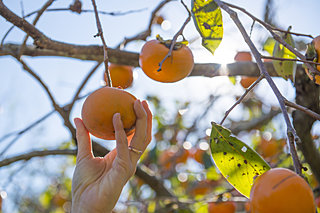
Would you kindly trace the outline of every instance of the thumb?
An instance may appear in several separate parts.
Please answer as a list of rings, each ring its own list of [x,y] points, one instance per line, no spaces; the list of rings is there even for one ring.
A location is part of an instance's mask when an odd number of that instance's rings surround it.
[[[82,120],[80,118],[76,118],[75,117],[74,122],[76,126],[76,135],[77,143],[78,147],[77,160],[80,160],[86,157],[93,157],[91,141],[90,136],[88,131],[84,125]]]

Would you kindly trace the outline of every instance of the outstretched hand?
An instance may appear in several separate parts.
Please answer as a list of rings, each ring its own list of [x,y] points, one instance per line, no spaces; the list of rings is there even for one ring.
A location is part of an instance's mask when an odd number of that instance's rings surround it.
[[[113,117],[113,123],[115,131],[116,143],[116,148],[110,152],[104,157],[94,157],[92,150],[91,139],[88,131],[79,117],[74,120],[77,130],[77,134],[78,150],[76,164],[72,182],[72,213],[83,213],[81,212],[102,213],[111,212],[118,200],[124,186],[136,170],[136,166],[141,154],[135,151],[129,149],[128,140],[123,127],[120,114],[116,113]],[[152,114],[146,101],[136,100],[134,104],[135,113],[137,118],[134,135],[129,143],[131,147],[137,150],[144,151],[151,140],[152,118]]]

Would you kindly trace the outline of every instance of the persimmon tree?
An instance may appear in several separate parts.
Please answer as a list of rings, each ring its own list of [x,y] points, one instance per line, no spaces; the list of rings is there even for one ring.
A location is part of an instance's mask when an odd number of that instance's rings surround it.
[[[154,94],[150,91],[151,84],[160,85],[154,81],[145,84],[146,78],[132,80],[134,85],[128,88],[132,93],[142,93],[141,98],[147,99],[153,108],[154,120],[153,141],[141,159],[134,176],[129,182],[114,212],[208,212],[222,202],[241,212],[246,211],[246,206],[255,177],[274,167],[287,167],[306,179],[314,191],[315,196],[319,196],[320,168],[320,159],[318,135],[311,134],[319,115],[319,88],[315,81],[319,73],[318,53],[310,43],[316,35],[310,35],[306,32],[293,32],[289,26],[285,30],[277,25],[277,20],[273,18],[273,0],[267,0],[265,4],[265,17],[261,19],[245,8],[218,0],[205,1],[193,0],[189,2],[166,0],[154,3],[151,8],[127,9],[116,12],[104,2],[98,1],[85,2],[77,0],[68,3],[48,0],[39,8],[32,8],[32,12],[25,13],[25,5],[21,4],[22,12],[21,16],[0,0],[1,21],[7,21],[7,28],[1,36],[0,57],[9,57],[17,70],[23,70],[39,85],[39,93],[47,98],[46,113],[39,112],[22,128],[7,126],[0,136],[1,150],[0,166],[7,177],[1,183],[2,190],[0,198],[8,197],[8,208],[25,212],[69,212],[71,203],[71,178],[77,147],[73,117],[78,116],[84,99],[93,91],[102,86],[98,82],[92,83],[95,73],[102,71],[99,75],[107,86],[112,86],[112,76],[109,72],[109,64],[133,68],[143,76],[139,67],[139,49],[146,41],[155,39],[157,34],[165,34],[168,52],[159,62],[159,73],[165,61],[173,61],[176,45],[184,45],[188,43],[196,61],[189,76],[178,83],[161,83],[162,88],[170,87],[168,92],[164,89]],[[214,55],[222,40],[227,36],[223,32],[226,27],[234,23],[250,54],[250,60],[238,60],[234,63],[225,64],[196,62],[202,52],[196,52],[197,47]],[[81,26],[81,21],[89,20],[91,28],[85,31],[90,37],[90,42],[76,44],[76,32],[67,41],[50,38],[50,29],[38,24],[48,15],[57,16],[62,12],[75,14],[82,20],[76,23]],[[45,75],[45,67],[51,67],[50,63],[59,63],[59,60],[69,62],[94,66],[82,78],[68,75],[70,66],[64,70],[62,77],[73,83],[68,93],[54,91],[48,84],[49,80]],[[216,79],[222,76],[229,77],[222,86],[225,91],[229,88],[230,93],[206,91],[204,100],[180,99],[178,93],[170,104],[163,93],[174,93],[174,84],[183,89],[186,81],[192,82],[192,88],[196,88],[201,80]],[[129,18],[123,18],[125,27],[110,28],[101,17],[108,16],[115,22],[118,17],[143,14],[138,18],[145,21],[146,10],[149,17],[146,28],[134,35],[123,37],[121,41],[108,40],[110,32],[130,29]],[[55,142],[54,148],[45,144],[50,134],[39,134],[42,145],[18,148],[18,143],[26,142],[32,144],[33,139],[23,137],[41,125],[45,128],[56,128],[57,123],[50,120],[53,116],[59,117],[64,139]],[[42,184],[41,190],[28,187],[28,193],[22,193],[19,184],[11,184],[19,176],[44,177],[50,180]],[[163,11],[170,10],[173,4],[183,20],[168,33],[161,28],[167,21]],[[104,156],[112,147],[112,143],[95,138],[92,143],[95,156]],[[276,98],[277,103],[271,106],[254,87],[263,83]],[[295,98],[291,100],[283,95],[274,80],[279,78],[295,91]],[[241,77],[255,77],[254,82],[244,89],[237,80]],[[45,61],[46,65],[35,71],[32,65],[51,57],[56,61]],[[61,161],[49,172],[40,166],[51,164],[52,159]],[[10,36],[18,32],[22,34],[22,42],[10,42]],[[240,14],[249,19],[252,24],[249,28],[239,18]],[[253,38],[252,34],[257,33],[266,39],[262,43]],[[10,72],[7,66],[1,66],[1,72]],[[28,185],[29,179],[22,179],[21,185]],[[100,10],[102,6],[109,8],[111,12]],[[61,97],[67,95],[67,101],[61,102]],[[234,116],[234,111],[244,115]],[[232,102],[226,101],[226,97],[232,98]],[[229,23],[223,20],[229,16]]]

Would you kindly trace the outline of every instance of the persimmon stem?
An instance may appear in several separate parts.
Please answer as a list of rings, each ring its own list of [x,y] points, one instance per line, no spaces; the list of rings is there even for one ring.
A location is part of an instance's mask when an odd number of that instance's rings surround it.
[[[108,68],[108,53],[107,55],[108,50],[103,34],[103,29],[102,31],[101,23],[100,21],[98,12],[95,0],[92,0],[92,3],[94,10],[98,32],[94,37],[100,37],[103,45],[104,53],[104,61],[106,77],[107,81],[107,85],[106,86],[112,87],[112,82]]]
[[[184,29],[189,22],[190,22],[191,18],[191,13],[186,4],[181,0],[182,5],[183,5],[188,12],[188,16],[187,18],[180,29],[174,36],[171,42],[169,51],[162,61],[159,64],[159,69],[156,71],[161,71],[163,63],[164,63],[167,58],[169,58],[172,54],[173,49],[176,43],[176,41],[178,37],[178,36],[182,34]]]
[[[245,41],[248,45],[252,53],[255,58],[260,71],[260,74],[264,76],[276,97],[280,106],[285,121],[287,126],[287,132],[288,144],[296,173],[301,176],[302,174],[302,166],[300,161],[295,147],[295,143],[301,143],[301,141],[292,125],[285,105],[283,96],[282,95],[269,74],[266,69],[261,59],[261,55],[247,33],[244,27],[240,21],[236,12],[229,8],[226,4],[219,0],[214,0],[218,5],[221,8],[227,12],[230,16],[233,21],[236,25],[243,37]],[[278,36],[276,40],[281,39],[281,43],[285,43],[287,48],[291,51],[293,48],[285,42]],[[303,55],[299,53],[298,57],[302,59],[306,59]],[[306,64],[309,68],[310,64]],[[290,46],[290,50],[288,47]]]

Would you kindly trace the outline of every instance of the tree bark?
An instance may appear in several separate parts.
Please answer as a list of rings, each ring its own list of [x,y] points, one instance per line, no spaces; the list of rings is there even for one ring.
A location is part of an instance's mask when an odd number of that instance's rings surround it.
[[[299,149],[303,153],[305,160],[310,166],[313,173],[319,184],[320,182],[320,154],[316,147],[311,135],[311,130],[315,119],[307,115],[301,111],[297,110],[293,112],[293,124],[299,137],[303,143],[297,145]],[[303,106],[308,108],[315,112],[319,113],[319,86],[310,80],[303,69],[297,69],[295,77],[296,99],[296,103]]]

